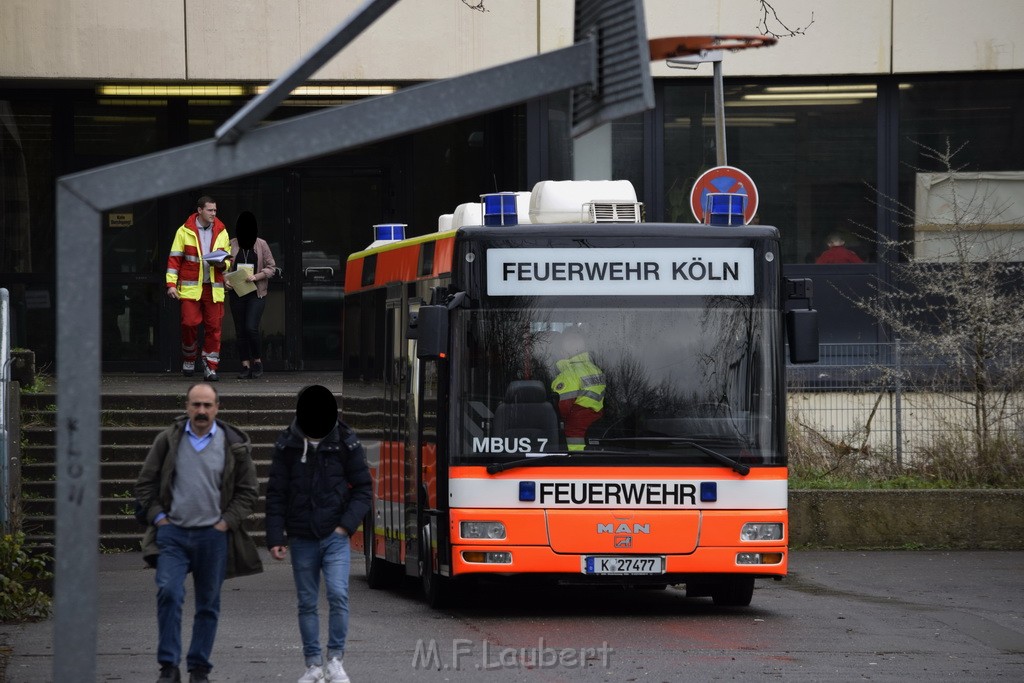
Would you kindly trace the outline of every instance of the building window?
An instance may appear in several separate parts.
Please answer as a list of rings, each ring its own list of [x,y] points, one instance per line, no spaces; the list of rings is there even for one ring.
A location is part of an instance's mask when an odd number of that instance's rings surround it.
[[[1024,100],[1024,77],[973,77],[969,79],[909,80],[899,83],[899,197],[903,209],[898,217],[901,257],[932,261],[955,260],[954,245],[945,226],[954,221],[970,225],[972,258],[1021,261],[1024,250],[1024,116],[1020,105]]]
[[[862,262],[876,259],[876,199],[877,121],[875,84],[859,82],[844,84],[817,82],[740,84],[725,82],[727,164],[744,170],[756,182],[759,200],[755,222],[780,228],[783,256],[786,263],[813,263],[827,247],[829,236],[837,233]],[[689,200],[694,183],[702,172],[717,165],[713,92],[710,83],[670,82],[664,84],[664,166],[665,218],[672,222],[695,222]]]
[[[52,356],[54,347],[55,301],[52,286],[32,277],[35,272],[53,273],[55,252],[52,227],[54,223],[53,116],[51,103],[30,99],[0,99],[0,283],[10,294],[11,346],[32,348],[37,354],[37,362],[44,365]]]

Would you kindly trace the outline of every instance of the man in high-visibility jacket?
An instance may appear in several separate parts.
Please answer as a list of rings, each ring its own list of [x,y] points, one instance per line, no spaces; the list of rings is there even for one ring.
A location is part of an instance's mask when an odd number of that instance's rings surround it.
[[[589,352],[585,351],[583,337],[573,329],[561,333],[558,343],[562,360],[556,360],[556,366],[559,372],[552,382],[552,388],[559,396],[558,410],[561,415],[568,451],[584,451],[586,430],[603,414],[606,383],[603,371],[591,360]]]
[[[220,250],[230,254],[230,242],[226,227],[216,216],[218,206],[210,196],[201,196],[197,202],[197,209],[176,232],[167,261],[166,282],[168,296],[181,301],[181,347],[183,359],[182,373],[189,377],[194,374],[197,357],[198,328],[201,323],[204,328],[203,358],[205,380],[217,382],[222,321],[224,310],[224,272],[230,264],[230,260],[204,260],[210,253]]]

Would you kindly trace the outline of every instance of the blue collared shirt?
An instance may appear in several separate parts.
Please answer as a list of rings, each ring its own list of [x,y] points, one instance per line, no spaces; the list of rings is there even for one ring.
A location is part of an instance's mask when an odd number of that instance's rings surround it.
[[[192,446],[197,452],[201,452],[207,445],[212,442],[213,437],[217,430],[217,425],[215,420],[210,430],[205,436],[197,436],[192,430],[191,420],[187,420],[185,428],[185,431],[189,438]]]

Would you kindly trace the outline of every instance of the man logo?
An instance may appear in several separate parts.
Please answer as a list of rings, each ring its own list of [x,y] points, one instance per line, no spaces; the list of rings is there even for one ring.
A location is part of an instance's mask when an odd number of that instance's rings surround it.
[[[650,523],[645,524],[635,523],[631,525],[626,523],[621,523],[615,524],[613,523],[607,524],[597,523],[597,534],[650,534]]]
[[[614,548],[631,548],[633,544],[632,543],[632,536],[618,535],[614,537]]]

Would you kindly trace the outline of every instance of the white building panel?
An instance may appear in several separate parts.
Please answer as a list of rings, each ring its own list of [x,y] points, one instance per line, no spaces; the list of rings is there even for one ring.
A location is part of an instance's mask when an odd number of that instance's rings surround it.
[[[959,71],[998,71],[1024,68],[1024,3],[1019,0],[981,0],[974,2],[959,0],[894,0],[893,23],[894,54],[893,65],[895,73]]]

